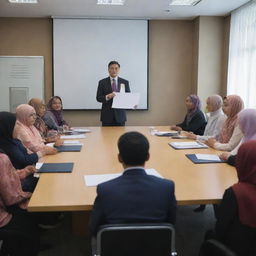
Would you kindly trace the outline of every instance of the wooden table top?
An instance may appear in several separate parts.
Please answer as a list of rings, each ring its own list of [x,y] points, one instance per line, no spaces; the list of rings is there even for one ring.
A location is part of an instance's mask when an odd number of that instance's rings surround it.
[[[117,142],[118,138],[125,132],[130,131],[137,131],[143,133],[148,139],[150,143],[150,158],[145,167],[155,169],[165,178],[175,181],[175,192],[178,204],[183,205],[214,203],[218,203],[222,197],[224,190],[238,181],[235,168],[225,163],[201,164],[193,164],[184,154],[202,153],[215,154],[219,152],[213,149],[201,149],[175,150],[168,145],[169,141],[178,141],[167,137],[159,137],[151,135],[148,126],[128,126],[124,127],[89,127],[92,133],[87,133],[85,139],[78,139],[84,144],[82,148],[81,152],[65,152],[43,157],[42,162],[52,163],[69,162],[74,162],[74,168],[72,173],[58,173],[40,174],[40,178],[29,204],[28,211],[78,211],[91,210],[96,194],[96,187],[86,187],[84,179],[84,175],[115,173],[119,173],[123,171],[122,165],[118,162],[117,153],[118,155]],[[155,128],[162,131],[169,130],[168,126],[160,126]]]

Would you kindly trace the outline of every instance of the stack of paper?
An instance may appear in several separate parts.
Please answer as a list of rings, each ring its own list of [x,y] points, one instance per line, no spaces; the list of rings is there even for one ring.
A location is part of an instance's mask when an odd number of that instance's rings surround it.
[[[64,145],[82,145],[84,144],[79,142],[81,141],[77,140],[65,140],[63,144]]]
[[[79,134],[77,135],[63,135],[59,138],[64,139],[82,139],[86,137],[85,134]]]
[[[86,187],[87,186],[96,186],[101,183],[114,179],[122,175],[122,173],[116,173],[112,174],[108,174],[90,175],[84,175],[84,179]],[[160,178],[164,178],[154,169],[147,169],[145,170],[148,175],[152,175]]]
[[[173,142],[169,143],[169,145],[176,149],[187,149],[202,148],[208,148],[208,146],[202,143],[196,142]]]
[[[72,131],[80,133],[86,133],[91,132],[91,130],[86,128],[75,127],[70,129],[72,130]]]
[[[208,154],[195,154],[195,156],[196,156],[198,160],[204,160],[217,161],[221,161],[221,160],[218,155]]]
[[[154,134],[158,136],[173,136],[178,135],[178,132],[176,131],[156,131]]]

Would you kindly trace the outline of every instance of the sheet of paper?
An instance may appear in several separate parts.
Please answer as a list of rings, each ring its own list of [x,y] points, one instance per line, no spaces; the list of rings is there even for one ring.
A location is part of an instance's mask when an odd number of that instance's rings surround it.
[[[116,96],[113,99],[112,108],[123,109],[134,109],[134,107],[139,105],[140,94],[138,93],[116,93],[115,91]]]
[[[36,163],[35,169],[36,168],[38,170],[42,167],[43,163],[38,163],[40,162]]]
[[[85,134],[79,134],[77,135],[63,135],[59,138],[64,139],[81,139],[86,137]]]
[[[50,147],[54,147],[54,143],[47,143],[46,145]]]
[[[82,145],[82,142],[81,144],[79,140],[65,140],[63,144],[64,145]]]
[[[122,173],[116,173],[112,174],[108,174],[90,175],[84,175],[84,179],[86,187],[87,186],[96,186],[101,183],[114,179],[122,175]],[[146,173],[149,175],[153,175],[158,177],[163,178],[155,169],[146,169]]]
[[[178,135],[178,132],[176,131],[158,131],[154,133],[156,134],[154,135],[160,135],[169,134],[174,135]]]
[[[201,145],[196,142],[172,142],[171,144],[174,146],[182,146],[180,147],[187,146],[196,146]]]
[[[78,132],[82,132],[87,133],[92,131],[86,128],[83,128],[75,127],[70,129],[73,131]]]
[[[221,161],[218,155],[208,154],[195,154],[197,158],[197,159],[202,160],[208,160],[217,161]]]

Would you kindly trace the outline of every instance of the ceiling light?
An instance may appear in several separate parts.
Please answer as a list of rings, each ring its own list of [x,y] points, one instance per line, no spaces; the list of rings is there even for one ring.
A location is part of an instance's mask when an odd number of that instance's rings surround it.
[[[179,6],[194,6],[198,4],[201,0],[171,0],[170,5]]]
[[[38,0],[9,0],[10,3],[22,3],[33,4],[37,4],[38,2]]]
[[[102,5],[124,5],[125,0],[97,0],[97,4]]]

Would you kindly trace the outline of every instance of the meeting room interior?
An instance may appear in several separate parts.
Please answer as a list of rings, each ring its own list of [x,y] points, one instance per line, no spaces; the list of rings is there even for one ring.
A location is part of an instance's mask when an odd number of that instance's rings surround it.
[[[125,255],[236,256],[256,256],[256,158],[256,105],[256,0],[32,0],[0,0],[0,256],[46,256]],[[161,234],[147,240],[147,235],[153,230],[161,233],[161,227],[170,227],[171,236],[164,239]],[[113,236],[110,229],[104,230],[104,225],[118,227],[119,238]],[[141,235],[134,238],[138,226],[143,227]],[[145,248],[151,246],[158,252],[149,254]],[[126,224],[130,233],[122,237]],[[161,246],[169,247],[167,254]],[[130,246],[121,246],[122,241]]]

